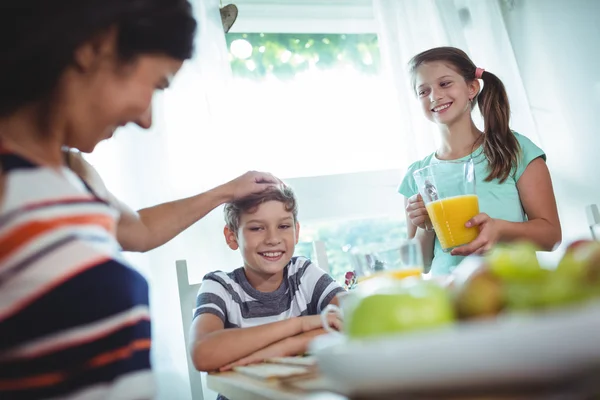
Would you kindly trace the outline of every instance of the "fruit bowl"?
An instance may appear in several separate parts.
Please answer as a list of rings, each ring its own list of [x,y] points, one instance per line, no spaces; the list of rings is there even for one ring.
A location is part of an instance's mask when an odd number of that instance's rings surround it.
[[[315,357],[322,373],[334,383],[336,388],[344,388],[344,394],[359,395],[392,392],[461,388],[472,388],[477,385],[498,388],[508,385],[533,385],[562,379],[598,365],[600,356],[600,302],[593,302],[530,314],[508,314],[492,319],[463,322],[452,326],[429,331],[416,331],[368,340],[350,340],[340,334],[325,335],[317,338],[311,343],[310,350]]]
[[[335,334],[316,338],[309,347],[324,375],[352,395],[366,395],[381,392],[472,387],[476,385],[499,388],[506,385],[539,384],[569,377],[600,365],[600,242],[578,241],[569,246],[558,266],[550,270],[540,266],[535,255],[536,248],[528,243],[516,243],[496,247],[486,257],[468,257],[439,288],[445,287],[446,301],[439,290],[430,290],[432,282],[404,283],[396,288],[402,295],[394,296],[385,285],[358,296],[345,326],[347,335]],[[449,317],[448,303],[453,310],[455,319]]]

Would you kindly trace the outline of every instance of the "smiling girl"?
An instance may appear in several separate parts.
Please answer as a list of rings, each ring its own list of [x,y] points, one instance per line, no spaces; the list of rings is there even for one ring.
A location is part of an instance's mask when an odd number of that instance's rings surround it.
[[[561,230],[555,198],[544,152],[527,138],[511,130],[509,126],[510,108],[507,94],[503,84],[497,76],[476,66],[464,51],[452,47],[440,47],[425,51],[413,57],[409,64],[413,90],[420,103],[425,117],[438,126],[441,137],[440,146],[435,152],[411,165],[399,188],[399,193],[405,196],[405,205],[409,238],[416,237],[422,244],[425,263],[431,263],[432,274],[449,274],[465,255],[485,253],[498,242],[525,240],[535,243],[543,250],[552,250],[561,240]],[[413,172],[430,164],[453,160],[464,160],[473,159],[475,166],[476,185],[481,213],[475,216],[466,223],[467,227],[479,227],[479,235],[475,240],[448,253],[443,252],[415,183]],[[477,103],[484,120],[483,132],[475,126],[471,113]]]

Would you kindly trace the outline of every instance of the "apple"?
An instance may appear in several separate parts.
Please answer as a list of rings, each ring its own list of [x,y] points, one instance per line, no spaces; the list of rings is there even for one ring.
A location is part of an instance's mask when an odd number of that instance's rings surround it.
[[[395,285],[365,296],[358,301],[348,319],[347,332],[350,337],[356,339],[379,337],[398,333],[433,328],[448,325],[455,321],[453,306],[449,294],[445,289],[434,283],[421,280],[417,278],[406,278]]]
[[[589,286],[582,285],[572,280],[567,279],[557,274],[549,274],[542,282],[510,282],[506,284],[505,289],[507,310],[514,311],[531,311],[539,309],[545,309],[554,308],[580,302],[591,297],[591,291]]]
[[[589,283],[600,283],[600,242],[585,240],[578,240],[568,246],[564,255],[557,266],[556,273],[567,279],[573,279]]]
[[[537,258],[536,253],[539,249],[534,245],[528,242],[516,242],[497,246],[488,253],[486,260],[492,273],[503,280],[516,281],[531,281],[542,280],[549,272],[541,267]]]
[[[499,278],[486,268],[481,268],[476,270],[460,285],[455,288],[455,305],[459,319],[471,319],[495,316],[502,311],[505,302],[503,285]]]
[[[580,239],[572,242],[567,246],[566,251],[567,252],[569,252],[586,245],[597,243],[595,241],[587,239]]]

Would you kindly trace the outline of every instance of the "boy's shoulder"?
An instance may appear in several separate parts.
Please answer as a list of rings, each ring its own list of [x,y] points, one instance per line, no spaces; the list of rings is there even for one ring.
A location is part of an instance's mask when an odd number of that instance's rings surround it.
[[[240,267],[230,272],[225,272],[221,270],[216,270],[208,273],[204,276],[202,280],[202,284],[209,283],[215,283],[223,287],[228,290],[239,287],[240,283],[240,271],[243,276],[243,267]]]
[[[297,273],[306,271],[310,267],[314,265],[311,260],[303,256],[293,256],[287,266],[287,272],[288,276],[290,276]]]

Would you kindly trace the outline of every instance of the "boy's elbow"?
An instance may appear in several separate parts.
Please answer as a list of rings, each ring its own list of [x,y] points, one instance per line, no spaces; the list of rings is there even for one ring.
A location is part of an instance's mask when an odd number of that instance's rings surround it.
[[[196,370],[203,372],[215,371],[219,367],[210,362],[211,360],[210,354],[207,354],[206,345],[201,341],[197,341],[192,344],[190,352],[192,362]]]

